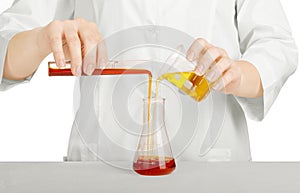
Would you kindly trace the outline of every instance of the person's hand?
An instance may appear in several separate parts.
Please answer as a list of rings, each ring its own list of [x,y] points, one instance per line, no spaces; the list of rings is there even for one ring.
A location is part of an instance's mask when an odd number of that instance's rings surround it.
[[[197,64],[195,71],[198,75],[205,75],[206,80],[213,84],[213,89],[218,91],[222,91],[228,94],[233,94],[237,93],[237,92],[240,87],[242,76],[242,72],[239,64],[229,57],[226,51],[222,49],[209,44],[206,40],[199,38],[192,44],[187,53],[187,59],[192,62],[196,62]]]
[[[99,54],[99,51],[97,51],[97,44],[101,42],[103,45],[103,39],[100,33],[96,24],[82,19],[77,19],[73,20],[59,21],[54,21],[42,28],[40,28],[37,38],[37,43],[42,53],[53,53],[55,61],[58,67],[62,68],[66,66],[65,60],[70,60],[71,63],[72,73],[77,76],[81,75],[82,71],[89,75],[93,72],[97,64],[101,63],[105,64],[107,61],[107,56],[105,51]],[[91,55],[98,61],[83,62],[83,58],[92,50],[97,53]],[[94,55],[98,54],[99,56]]]

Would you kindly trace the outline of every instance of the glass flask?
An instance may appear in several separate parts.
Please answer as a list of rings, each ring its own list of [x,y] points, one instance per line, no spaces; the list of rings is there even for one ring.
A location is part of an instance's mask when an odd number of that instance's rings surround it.
[[[206,98],[206,96],[210,93],[210,89],[213,85],[206,80],[205,75],[199,75],[195,72],[196,64],[187,60],[185,55],[186,51],[183,45],[177,47],[177,51],[171,54],[167,59],[165,63],[168,65],[162,70],[162,72],[157,80],[159,82],[166,80],[179,89],[179,90],[188,95],[198,102]]]
[[[165,99],[156,97],[154,98],[144,99],[143,129],[139,140],[139,144],[136,152],[133,164],[133,168],[135,172],[141,175],[153,176],[162,175],[166,175],[172,173],[176,167],[175,160],[173,156],[167,132],[165,125],[165,119],[164,115],[165,111]]]
[[[159,81],[166,80],[171,83],[178,88],[183,92],[191,97],[195,100],[199,102],[205,98],[209,93],[210,91],[210,87],[209,82],[204,78],[206,77],[198,75],[194,72],[190,71],[191,72],[181,72],[167,73],[162,75],[158,80]]]

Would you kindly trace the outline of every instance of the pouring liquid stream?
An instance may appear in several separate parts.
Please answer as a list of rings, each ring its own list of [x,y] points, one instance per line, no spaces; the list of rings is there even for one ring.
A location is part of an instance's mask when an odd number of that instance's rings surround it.
[[[156,85],[154,95],[153,97],[155,101],[159,98],[160,92],[161,83],[163,80],[167,80],[186,94],[192,97],[195,101],[200,101],[206,97],[209,92],[209,84],[205,77],[197,75],[195,72],[175,72],[173,73],[166,73],[159,77],[156,81]],[[153,149],[159,145],[155,143],[155,129],[152,124],[152,129],[148,123],[147,141],[147,152],[146,156],[142,156],[138,158],[136,162],[134,162],[134,170],[138,173],[142,175],[166,175],[171,173],[176,169],[175,159],[172,157],[163,157],[156,156]],[[151,120],[150,113],[151,110],[150,101],[152,97],[151,93],[153,80],[151,79],[149,82],[148,97],[148,122],[149,124]],[[155,119],[156,115],[155,116],[157,105],[152,106],[154,114],[152,118]]]
[[[157,99],[159,98],[159,90],[161,85],[161,81],[166,80],[197,101],[201,101],[209,92],[209,85],[205,78],[196,74],[193,72],[182,72],[166,73],[159,77],[156,81],[156,86],[154,96],[152,96],[152,89],[153,79],[152,74],[150,71],[143,69],[109,68],[104,69],[96,69],[92,75],[131,75],[144,74],[148,76],[148,113],[147,118],[148,123],[146,143],[146,155],[138,157],[138,159],[133,163],[133,167],[134,171],[142,175],[165,175],[169,174],[175,170],[176,166],[175,161],[173,157],[160,157],[154,153],[155,144],[154,127],[150,128],[151,114],[151,102],[152,98]],[[49,76],[73,76],[70,68],[61,69],[54,66],[55,62],[49,62],[48,69]],[[156,106],[152,107],[156,109]],[[164,160],[164,163],[161,161]],[[155,115],[152,117],[156,117]]]

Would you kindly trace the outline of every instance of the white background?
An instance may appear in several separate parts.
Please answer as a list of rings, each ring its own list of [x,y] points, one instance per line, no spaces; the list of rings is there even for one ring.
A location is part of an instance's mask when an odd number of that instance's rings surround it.
[[[30,84],[24,84],[5,92],[0,92],[0,161],[62,161],[62,157],[66,156],[69,136],[73,119],[73,106],[72,102],[73,94],[74,78],[67,77],[51,78],[47,77],[47,64],[45,60],[32,80]],[[250,136],[252,155],[254,161],[300,161],[300,93],[299,89],[300,79],[300,69],[289,80],[284,87],[276,102],[263,122],[258,122],[248,121]],[[299,1],[295,0],[281,0],[293,30],[294,36],[299,47],[300,46]],[[0,0],[0,13],[11,5],[12,0]]]

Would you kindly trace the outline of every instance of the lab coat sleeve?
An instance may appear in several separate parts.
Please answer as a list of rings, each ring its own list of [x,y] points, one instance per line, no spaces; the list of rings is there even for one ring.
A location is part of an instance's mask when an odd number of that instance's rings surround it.
[[[3,78],[4,63],[7,51],[8,44],[12,37],[18,33],[23,31],[32,29],[38,27],[47,25],[51,21],[55,19],[68,19],[73,17],[73,12],[74,8],[73,3],[74,0],[15,0],[12,6],[0,15],[0,91],[6,90],[16,85],[30,80],[32,76],[25,79],[21,81],[14,81]]]
[[[260,74],[264,91],[263,97],[254,99],[237,97],[238,102],[239,102],[249,118],[259,121],[264,118],[277,97],[282,87],[292,73],[293,74],[296,69],[298,61],[298,57],[297,48],[291,34],[291,30],[280,2],[280,0],[237,0],[237,26],[239,34],[242,59],[251,63],[256,67]]]

